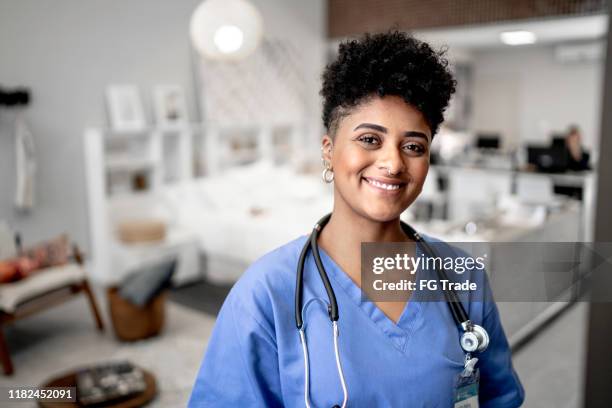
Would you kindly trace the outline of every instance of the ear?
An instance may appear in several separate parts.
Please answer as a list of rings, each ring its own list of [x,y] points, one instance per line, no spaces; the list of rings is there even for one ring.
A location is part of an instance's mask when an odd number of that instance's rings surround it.
[[[322,154],[322,159],[323,159],[331,164],[333,155],[332,149],[333,147],[333,143],[332,138],[328,135],[327,134],[323,136],[321,144]]]

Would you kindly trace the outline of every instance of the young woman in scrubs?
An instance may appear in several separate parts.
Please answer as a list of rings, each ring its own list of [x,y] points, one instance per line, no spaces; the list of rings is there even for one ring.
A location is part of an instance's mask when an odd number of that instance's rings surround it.
[[[348,407],[454,407],[454,381],[464,368],[464,354],[459,342],[460,333],[445,302],[420,302],[414,299],[404,302],[365,302],[361,300],[360,251],[362,242],[410,242],[400,227],[400,214],[413,203],[421,191],[428,172],[430,146],[455,87],[446,59],[428,45],[400,32],[382,33],[340,44],[339,57],[325,68],[321,93],[324,99],[323,120],[328,133],[322,138],[322,156],[326,180],[334,185],[334,204],[331,218],[318,239],[322,261],[336,295],[339,311],[339,352],[348,394]],[[250,267],[232,289],[220,312],[189,402],[189,407],[305,407],[305,381],[304,356],[294,317],[296,272],[298,258],[306,240],[306,234],[263,256]],[[524,391],[512,366],[509,346],[485,280],[481,279],[489,301],[464,303],[470,319],[487,330],[491,340],[487,350],[479,354],[480,381],[478,399],[481,407],[519,407],[524,399]],[[310,366],[308,397],[313,407],[330,407],[343,404],[344,395],[336,364],[333,339],[326,304],[314,301],[303,311]],[[327,302],[327,296],[311,254],[304,269],[304,305],[316,297]]]

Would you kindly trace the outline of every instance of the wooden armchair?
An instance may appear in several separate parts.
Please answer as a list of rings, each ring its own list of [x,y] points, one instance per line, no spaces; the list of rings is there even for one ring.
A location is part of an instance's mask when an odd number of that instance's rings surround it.
[[[99,331],[103,331],[104,327],[97,307],[95,298],[88,283],[83,265],[83,257],[76,244],[73,248],[72,261],[64,265],[48,268],[20,281],[0,285],[0,359],[5,375],[13,374],[13,367],[8,348],[3,332],[4,326],[60,303],[62,303],[83,292],[88,299],[96,325]]]

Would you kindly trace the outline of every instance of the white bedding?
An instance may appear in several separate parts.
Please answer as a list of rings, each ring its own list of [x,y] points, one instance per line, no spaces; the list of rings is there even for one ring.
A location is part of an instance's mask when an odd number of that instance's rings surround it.
[[[174,224],[179,228],[189,230],[197,235],[201,251],[208,257],[219,257],[246,266],[267,252],[303,234],[309,233],[316,220],[333,209],[332,189],[317,177],[297,174],[288,167],[276,167],[264,162],[231,170],[213,178],[204,178],[165,188],[160,195],[175,215]],[[227,272],[227,281],[238,279],[235,272]]]

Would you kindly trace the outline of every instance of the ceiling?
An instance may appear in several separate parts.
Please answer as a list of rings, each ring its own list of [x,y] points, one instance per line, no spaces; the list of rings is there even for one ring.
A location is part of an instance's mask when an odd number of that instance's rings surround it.
[[[549,19],[545,20],[508,22],[475,26],[466,26],[455,28],[420,30],[413,32],[417,37],[438,46],[447,45],[451,48],[460,48],[468,51],[481,49],[511,47],[502,43],[500,39],[500,33],[507,31],[514,31],[523,30],[533,32],[536,36],[536,44],[553,44],[593,40],[600,39],[606,36],[608,25],[608,14],[557,19]]]

